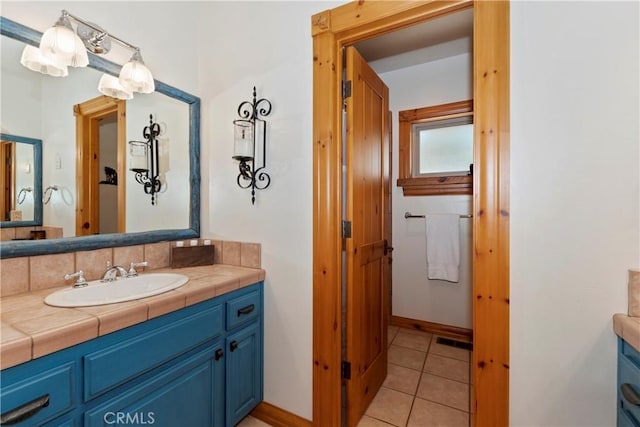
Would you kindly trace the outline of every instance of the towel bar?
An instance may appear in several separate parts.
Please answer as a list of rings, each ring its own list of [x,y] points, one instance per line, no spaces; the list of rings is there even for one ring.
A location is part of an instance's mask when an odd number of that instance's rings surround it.
[[[405,212],[405,213],[404,217],[408,219],[409,218],[425,218],[425,215],[414,215],[409,212]],[[466,215],[462,214],[458,216],[461,218],[472,218],[473,216],[472,214],[468,214]]]

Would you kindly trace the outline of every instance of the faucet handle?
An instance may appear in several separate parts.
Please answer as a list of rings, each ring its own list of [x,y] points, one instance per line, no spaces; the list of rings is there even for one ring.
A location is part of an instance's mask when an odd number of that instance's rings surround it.
[[[135,277],[139,274],[138,273],[135,268],[138,267],[144,267],[148,266],[148,262],[146,261],[142,262],[135,263],[133,262],[130,263],[130,268],[128,272],[128,277]]]
[[[88,284],[84,276],[84,274],[83,270],[79,270],[78,272],[70,274],[65,274],[64,279],[68,280],[72,278],[76,278],[76,280],[74,284],[73,285],[74,288],[78,288],[88,286]]]

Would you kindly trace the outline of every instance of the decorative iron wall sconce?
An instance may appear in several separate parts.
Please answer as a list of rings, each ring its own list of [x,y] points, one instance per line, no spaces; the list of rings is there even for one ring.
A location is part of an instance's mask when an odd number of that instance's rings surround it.
[[[151,203],[155,206],[155,194],[160,191],[162,184],[159,178],[159,159],[158,142],[157,138],[160,133],[160,125],[152,120],[154,116],[150,115],[150,124],[143,129],[143,136],[147,141],[129,141],[131,159],[130,170],[135,172],[135,178],[137,182],[143,185],[144,192],[151,195]]]
[[[271,177],[263,170],[266,166],[266,137],[267,123],[263,118],[270,114],[272,106],[269,100],[264,98],[256,100],[256,88],[253,87],[253,101],[243,101],[238,108],[240,119],[234,120],[234,159],[239,161],[239,172],[236,183],[243,189],[251,188],[252,204],[255,204],[255,190],[264,190],[270,185]],[[259,152],[256,152],[256,142],[262,146],[258,145]],[[261,157],[261,163],[257,163],[256,159]]]

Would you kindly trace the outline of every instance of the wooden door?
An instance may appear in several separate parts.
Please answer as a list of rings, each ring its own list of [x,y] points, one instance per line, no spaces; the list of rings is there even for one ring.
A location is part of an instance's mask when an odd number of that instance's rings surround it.
[[[347,123],[346,171],[346,220],[351,222],[351,237],[345,240],[347,277],[346,290],[346,360],[350,365],[350,378],[346,379],[347,407],[347,426],[355,426],[368,406],[386,377],[387,369],[387,324],[388,320],[387,289],[385,278],[386,216],[385,196],[389,179],[387,119],[388,109],[388,88],[352,46],[347,50],[346,79],[351,82],[351,96],[346,98]]]

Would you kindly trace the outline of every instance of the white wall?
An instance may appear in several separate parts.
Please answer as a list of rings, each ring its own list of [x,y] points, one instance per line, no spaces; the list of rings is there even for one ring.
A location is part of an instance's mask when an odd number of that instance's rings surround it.
[[[200,87],[198,93],[203,99],[203,145],[202,149],[203,181],[203,234],[225,239],[262,242],[262,263],[267,272],[265,284],[265,401],[308,419],[312,417],[312,109],[312,45],[310,18],[312,14],[336,6],[330,2],[201,2],[198,24],[201,30],[200,48],[205,53],[199,59]],[[232,160],[233,138],[232,121],[237,118],[237,107],[243,101],[251,99],[254,84],[260,97],[268,98],[274,106],[268,121],[267,171],[272,179],[270,187],[257,193],[255,206],[251,205],[251,191],[241,189],[236,185],[237,162]]]
[[[98,171],[100,184],[98,186],[99,225],[98,229],[100,233],[114,233],[118,232],[117,225],[118,221],[117,190],[119,185],[124,185],[124,176],[117,176],[118,181],[117,185],[101,183],[107,179],[105,167],[116,169],[117,163],[117,134],[118,126],[116,121],[112,121],[108,123],[102,121],[99,126],[99,134],[98,138],[99,142],[99,169]]]
[[[469,53],[379,74],[389,88],[390,108],[393,114],[393,151],[392,180],[394,184],[393,197],[393,290],[392,315],[472,329],[471,306],[472,284],[471,248],[472,220],[460,219],[461,262],[459,283],[427,279],[426,260],[425,222],[421,219],[404,219],[404,212],[416,214],[451,213],[466,214],[471,213],[472,196],[420,196],[404,197],[401,187],[395,186],[398,176],[398,160],[399,156],[398,141],[398,111],[472,99],[472,56]]]
[[[616,398],[616,342],[612,327],[612,314],[627,311],[626,269],[640,265],[639,191],[639,3],[633,2],[511,2],[511,236],[510,413],[512,426],[610,426],[615,424]]]

